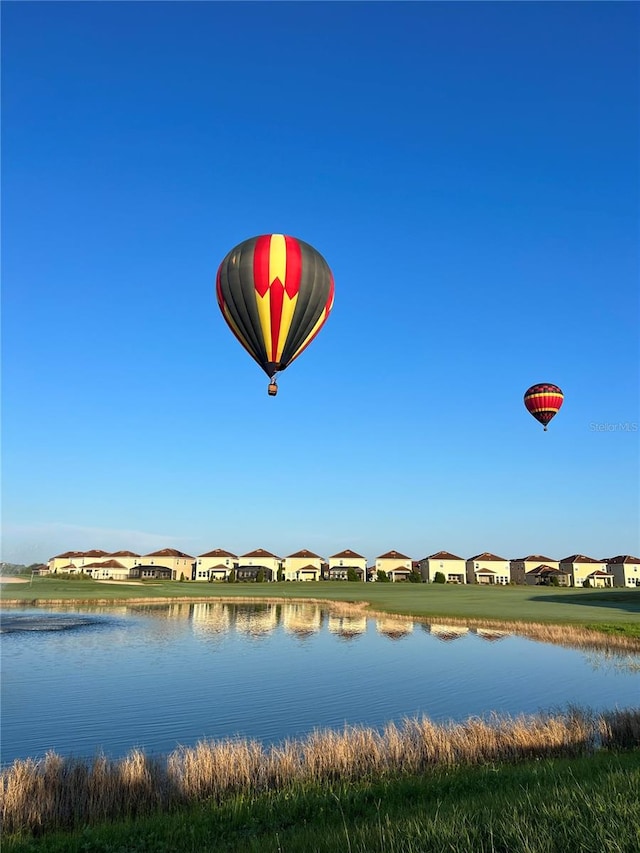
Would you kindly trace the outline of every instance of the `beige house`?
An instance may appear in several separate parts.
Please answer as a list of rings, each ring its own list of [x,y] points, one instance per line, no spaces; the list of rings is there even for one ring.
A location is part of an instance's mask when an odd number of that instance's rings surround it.
[[[51,558],[48,562],[49,571],[54,573],[61,572],[70,574],[83,572],[87,566],[109,556],[107,552],[102,550],[91,550],[89,551],[68,551]]]
[[[412,570],[412,558],[393,550],[377,557],[375,566],[376,578],[379,571],[384,571],[392,582],[407,581]]]
[[[309,550],[303,549],[284,558],[283,564],[284,580],[289,581],[316,581],[320,580],[322,572],[323,558]]]
[[[547,585],[570,586],[571,578],[569,574],[564,571],[545,564],[541,564],[529,570],[525,573],[525,584],[530,585]],[[522,581],[516,580],[517,584]]]
[[[327,573],[327,579],[332,580],[346,580],[349,569],[355,571],[361,581],[366,581],[366,558],[350,549],[346,549],[333,555],[329,558]]]
[[[122,565],[128,571],[138,565],[140,561],[140,555],[136,553],[126,550],[121,550],[108,554],[108,560],[113,559]]]
[[[81,552],[75,551],[66,551],[49,559],[47,564],[50,573],[65,572],[69,572],[72,568],[75,573],[77,569],[74,561],[76,557],[81,556]]]
[[[132,570],[131,575],[142,578],[154,578],[159,577],[173,580],[188,579],[192,578],[192,569],[195,558],[176,549],[167,548],[140,556],[137,566]]]
[[[527,577],[528,573],[542,566],[558,570],[559,566],[558,561],[546,556],[533,554],[520,558],[510,560],[511,578],[517,584],[532,583]]]
[[[441,572],[448,583],[466,583],[466,567],[464,559],[445,551],[440,551],[426,557],[418,561],[418,567],[421,577],[424,582],[430,583],[434,582],[436,573]]]
[[[510,583],[511,579],[510,565],[509,561],[504,558],[488,552],[484,552],[466,560],[467,582],[470,583],[496,585],[505,585]]]
[[[238,567],[236,571],[236,576],[238,580],[256,580],[261,569],[265,581],[276,581],[278,578],[278,572],[283,568],[283,559],[263,549],[257,549],[242,555],[238,559]]]
[[[600,587],[613,586],[613,574],[609,571],[605,561],[600,561],[584,555],[576,554],[560,560],[559,565],[560,570],[566,572],[571,578],[571,586],[576,587],[584,587],[586,579],[590,580],[588,585]]]
[[[608,569],[613,575],[614,579],[614,585],[617,587],[629,587],[633,588],[640,587],[640,558],[628,555],[620,555],[615,557],[610,558],[606,561]]]
[[[101,562],[111,556],[108,552],[98,549],[94,549],[82,552],[77,552],[73,561],[77,567],[78,571],[87,573],[86,569],[89,565],[97,562]]]
[[[223,581],[227,580],[231,572],[238,567],[238,556],[223,549],[214,549],[196,557],[192,574],[191,579],[195,581],[208,581],[211,579],[215,581]]]
[[[130,577],[128,568],[116,559],[110,559],[88,564],[83,567],[83,571],[91,576],[94,580],[126,580]]]

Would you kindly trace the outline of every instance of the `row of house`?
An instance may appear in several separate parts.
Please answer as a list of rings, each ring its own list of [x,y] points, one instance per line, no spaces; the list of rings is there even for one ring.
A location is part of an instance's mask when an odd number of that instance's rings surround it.
[[[283,558],[261,548],[241,555],[217,548],[194,557],[175,549],[167,548],[142,555],[129,551],[68,551],[51,558],[45,568],[48,573],[83,573],[97,580],[133,580],[156,579],[195,581],[227,581],[232,577],[240,581],[299,581],[344,580],[375,581],[385,576],[392,582],[415,580],[431,584],[440,573],[447,583],[501,585],[514,584],[640,588],[640,558],[628,555],[599,559],[577,554],[558,560],[542,555],[531,555],[515,559],[508,559],[486,552],[465,559],[446,551],[440,551],[418,560],[393,550],[378,556],[373,565],[368,565],[365,557],[349,549],[334,554],[327,560],[305,548]]]

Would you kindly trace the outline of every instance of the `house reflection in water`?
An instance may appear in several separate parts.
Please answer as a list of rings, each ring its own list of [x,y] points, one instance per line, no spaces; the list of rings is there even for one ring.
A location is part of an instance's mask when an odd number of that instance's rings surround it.
[[[367,622],[367,617],[358,615],[336,615],[330,614],[328,617],[327,626],[329,631],[346,639],[351,639],[363,634],[366,632]]]
[[[429,632],[443,642],[449,642],[457,639],[469,633],[469,628],[465,626],[461,626],[438,623],[433,623],[428,626]]]
[[[282,618],[282,622],[284,630],[297,636],[308,636],[319,631],[322,626],[322,611],[318,606],[309,604],[292,604],[283,605]]]
[[[223,603],[194,603],[192,609],[191,617],[194,630],[198,633],[213,635],[218,635],[228,633],[231,626],[231,616],[229,606]]]
[[[388,618],[386,617],[381,617],[376,619],[375,623],[377,632],[391,639],[399,639],[413,632],[414,628],[414,624],[412,620],[399,617]]]
[[[473,630],[479,637],[490,642],[499,641],[505,637],[509,636],[509,632],[495,629],[489,629],[477,628]]]
[[[271,604],[263,605],[245,605],[235,611],[235,627],[238,632],[254,636],[258,636],[267,634],[274,630],[277,626],[279,621],[279,605]]]

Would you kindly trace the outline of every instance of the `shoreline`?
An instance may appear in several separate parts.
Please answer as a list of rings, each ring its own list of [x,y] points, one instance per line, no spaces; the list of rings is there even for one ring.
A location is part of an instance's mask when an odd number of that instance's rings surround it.
[[[333,614],[346,615],[363,615],[373,618],[384,618],[422,624],[443,623],[461,627],[478,628],[508,633],[542,642],[574,648],[615,651],[633,653],[640,652],[640,639],[612,634],[584,627],[557,623],[545,623],[522,620],[507,621],[495,619],[433,615],[419,615],[401,614],[385,610],[373,609],[369,601],[349,602],[309,597],[291,598],[272,596],[209,596],[198,596],[131,597],[123,599],[84,598],[68,599],[0,599],[0,608],[25,607],[110,607],[202,603],[253,604],[313,604]]]

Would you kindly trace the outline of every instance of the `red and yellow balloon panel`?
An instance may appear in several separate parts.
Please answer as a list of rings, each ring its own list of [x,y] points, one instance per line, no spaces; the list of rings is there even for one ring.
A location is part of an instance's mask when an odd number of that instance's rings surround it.
[[[556,385],[548,383],[541,383],[532,386],[524,393],[524,403],[527,409],[536,420],[543,424],[545,432],[550,421],[558,412],[563,404],[564,398],[562,390]]]
[[[334,279],[328,264],[319,252],[302,240],[284,234],[267,234],[245,240],[229,252],[218,268],[216,284],[217,301],[224,318],[236,338],[272,380],[268,393],[275,395],[277,388],[273,377],[291,364],[314,339],[328,318],[334,303]]]

